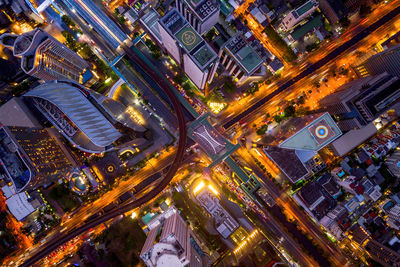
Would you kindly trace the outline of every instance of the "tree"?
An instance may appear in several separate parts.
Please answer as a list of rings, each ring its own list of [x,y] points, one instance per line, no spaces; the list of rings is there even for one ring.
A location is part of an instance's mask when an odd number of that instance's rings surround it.
[[[300,105],[306,104],[305,103],[305,95],[303,94],[299,96],[297,100],[297,104]]]
[[[178,84],[182,84],[183,82],[184,77],[180,74],[179,73],[173,78],[176,83]]]
[[[120,15],[120,16],[117,17],[118,21],[122,24],[125,24],[126,20],[125,17],[124,17]]]
[[[360,17],[364,18],[372,12],[372,10],[370,6],[365,4],[362,4],[360,7],[359,13]]]
[[[213,28],[205,35],[205,39],[209,42],[211,42],[213,38],[216,34],[216,32],[215,28]]]
[[[351,23],[348,17],[346,16],[342,17],[339,21],[339,22],[342,28],[346,28],[350,26]]]
[[[95,55],[88,44],[86,43],[81,43],[80,45],[80,49],[81,49],[79,53],[81,54],[83,58],[87,60],[92,59]]]
[[[75,27],[75,22],[73,22],[71,18],[69,16],[65,15],[64,14],[61,18],[64,23],[69,27]]]
[[[78,48],[78,46],[74,37],[70,32],[66,31],[62,31],[62,34],[66,40],[66,41],[65,45],[75,52],[77,52]]]
[[[319,45],[320,44],[314,43],[310,44],[306,46],[306,51],[308,52],[312,52],[314,50],[318,49]]]
[[[283,117],[279,115],[275,115],[273,118],[277,124],[278,123],[279,123],[283,121]]]
[[[267,25],[264,30],[264,32],[268,37],[268,39],[272,42],[274,46],[277,46],[282,52],[283,50],[285,60],[290,61],[288,62],[294,61],[298,57],[275,30],[271,25]]]
[[[236,86],[234,82],[231,80],[229,80],[225,82],[223,86],[223,88],[227,93],[231,93],[235,91],[236,90]]]
[[[190,84],[188,83],[186,83],[182,86],[188,96],[192,97],[196,95],[195,94]]]
[[[290,105],[286,107],[285,106],[284,113],[285,117],[292,117],[296,114],[295,113],[296,110],[294,105]]]

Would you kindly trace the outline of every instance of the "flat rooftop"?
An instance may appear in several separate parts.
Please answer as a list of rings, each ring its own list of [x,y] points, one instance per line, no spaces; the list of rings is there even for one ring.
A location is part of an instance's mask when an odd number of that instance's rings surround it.
[[[16,97],[15,96],[0,107],[0,124],[7,126],[30,127],[39,127],[40,125],[39,123],[21,99]]]
[[[319,15],[317,16],[303,25],[296,27],[290,35],[294,40],[298,40],[302,38],[308,33],[310,32],[323,26],[322,17],[323,16]]]
[[[162,24],[182,47],[200,69],[203,69],[209,66],[209,64],[217,58],[217,55],[198,33],[193,28],[179,12],[175,8],[169,12],[160,20]]]
[[[263,139],[263,143],[265,144],[278,146],[284,148],[300,150],[305,150],[318,151],[341,135],[342,133],[332,118],[328,113],[323,113],[321,114],[316,114],[300,117],[295,117],[290,119],[276,127],[270,134]]]
[[[342,134],[342,132],[329,114],[330,113],[324,113],[311,122],[302,129],[297,132],[292,136],[280,144],[279,146],[284,148],[288,148],[319,151],[319,150],[326,145],[330,143]]]
[[[178,31],[175,35],[175,37],[185,49],[189,52],[193,50],[202,40],[202,39],[196,32],[189,24],[187,24]]]
[[[262,65],[264,61],[257,53],[247,42],[244,36],[240,33],[228,40],[225,46],[229,53],[234,57],[236,61],[248,74],[252,73],[258,69]]]
[[[157,40],[161,42],[161,36],[159,28],[159,22],[160,16],[158,12],[154,9],[152,8],[145,14],[140,18],[140,22],[147,27],[150,32],[157,38]]]
[[[211,61],[215,58],[216,55],[214,51],[207,45],[203,45],[203,46],[193,53],[193,56],[196,60],[201,66],[205,66],[209,64],[206,64]]]
[[[309,1],[303,4],[303,5],[299,7],[295,10],[297,14],[295,14],[299,16],[298,17],[302,16],[304,14],[314,7],[314,3],[313,1]]]
[[[204,20],[213,14],[218,11],[218,7],[213,1],[207,0],[185,0],[185,1],[188,5],[201,20]]]

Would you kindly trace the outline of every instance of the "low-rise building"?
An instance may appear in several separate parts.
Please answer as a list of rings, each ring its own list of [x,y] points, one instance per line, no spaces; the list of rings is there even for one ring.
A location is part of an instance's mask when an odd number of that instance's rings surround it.
[[[7,207],[13,216],[19,221],[23,221],[24,219],[35,211],[43,205],[43,204],[40,200],[33,198],[30,196],[25,192],[21,192],[13,195],[8,198],[7,199]]]
[[[288,39],[290,44],[301,40],[308,34],[314,31],[321,42],[324,38],[324,37],[319,30],[324,24],[323,23],[322,17],[323,16],[319,15],[309,20],[309,21],[302,25],[300,25],[295,28],[288,34],[287,39]]]
[[[312,181],[307,184],[303,187],[296,193],[295,198],[316,220],[320,221],[324,216],[328,214],[328,212],[335,208],[336,202],[322,186],[318,182]]]
[[[314,0],[310,0],[305,3],[299,7],[291,11],[287,14],[285,15],[280,24],[279,28],[284,31],[288,31],[300,22],[312,14],[318,7],[318,2]]]

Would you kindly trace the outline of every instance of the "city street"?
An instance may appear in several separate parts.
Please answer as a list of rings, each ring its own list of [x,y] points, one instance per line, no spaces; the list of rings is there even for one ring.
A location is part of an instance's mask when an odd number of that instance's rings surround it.
[[[302,266],[345,266],[348,262],[347,254],[327,237],[322,228],[318,225],[303,211],[286,191],[278,186],[257,164],[256,159],[262,162],[274,178],[282,179],[282,175],[277,167],[258,150],[251,148],[251,144],[262,135],[255,131],[267,121],[266,114],[270,114],[269,118],[282,112],[288,103],[295,100],[301,95],[305,96],[305,103],[300,106],[318,112],[320,99],[332,93],[341,86],[357,78],[352,68],[361,62],[365,56],[375,53],[373,49],[379,42],[400,29],[400,0],[393,0],[390,5],[383,5],[375,9],[371,15],[333,41],[323,42],[318,50],[305,56],[298,65],[291,65],[286,62],[281,78],[275,78],[270,85],[262,84],[259,92],[231,103],[227,108],[210,120],[216,129],[220,129],[230,136],[233,143],[242,142],[240,138],[245,137],[244,145],[234,152],[232,157],[244,167],[250,168],[260,179],[270,195],[276,202],[276,206],[268,206],[253,192],[251,198],[245,194],[239,183],[234,185],[233,172],[221,179],[222,186],[242,192],[238,196],[245,204],[247,209],[256,213],[256,221],[262,225],[267,239],[283,254],[288,254],[291,258]],[[82,240],[76,237],[86,235],[94,229],[99,233],[110,220],[137,209],[150,202],[167,188],[171,181],[177,181],[190,174],[189,165],[196,164],[193,160],[194,155],[201,159],[206,167],[211,161],[203,152],[187,156],[187,124],[195,119],[189,111],[183,107],[182,94],[171,85],[164,73],[149,63],[138,51],[136,47],[129,47],[124,43],[117,49],[124,55],[113,67],[139,92],[146,109],[170,129],[177,138],[175,145],[166,149],[160,145],[159,156],[150,158],[143,167],[124,179],[119,179],[116,185],[97,200],[85,203],[75,211],[64,215],[61,224],[55,227],[37,244],[26,243],[24,250],[20,249],[4,263],[8,266],[30,266],[39,260],[47,264],[52,261],[45,257],[58,248],[56,260],[73,252]],[[111,63],[119,54],[107,44],[103,37],[60,0],[56,0],[58,5],[66,12],[92,42],[97,54],[104,57]],[[244,16],[255,37],[269,50],[282,60],[282,53],[272,46],[258,22],[248,13],[248,8],[255,0],[246,0],[234,13]],[[129,87],[119,87],[113,98],[128,106],[138,104],[138,98]],[[119,197],[128,192],[133,192],[136,196],[123,203],[118,203]],[[109,16],[114,16],[106,6],[99,6]],[[106,212],[103,208],[115,202],[115,207]],[[116,0],[110,3],[113,8],[121,2]],[[220,164],[214,170],[218,168],[223,169],[226,165]],[[292,223],[289,219],[296,221],[298,228]],[[339,74],[345,69],[347,74]],[[319,247],[325,252],[320,254]]]

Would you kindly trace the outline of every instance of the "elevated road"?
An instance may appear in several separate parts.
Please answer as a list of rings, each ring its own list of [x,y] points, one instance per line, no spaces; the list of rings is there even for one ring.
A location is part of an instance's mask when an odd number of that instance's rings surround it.
[[[379,27],[388,22],[400,14],[400,7],[399,5],[379,20],[367,27],[362,31],[346,42],[331,52],[323,58],[315,63],[311,65],[299,74],[279,87],[271,93],[267,95],[254,104],[250,107],[229,120],[229,121],[224,122],[222,126],[226,130],[228,129],[238,122],[259,109],[261,107],[269,101],[276,96],[289,89],[293,85],[302,79],[308,76],[328,63],[357,43],[366,37],[372,32],[378,29]]]
[[[93,219],[65,234],[59,234],[59,236],[48,243],[37,253],[25,261],[21,266],[30,266],[50,253],[58,247],[79,235],[87,231],[92,228],[97,226],[144,204],[150,201],[166,188],[174,176],[181,164],[185,153],[187,135],[183,109],[178,99],[167,81],[158,75],[156,71],[152,67],[147,64],[128,47],[123,47],[126,54],[139,65],[140,65],[147,74],[162,88],[169,98],[175,110],[177,116],[179,128],[179,138],[177,152],[175,157],[167,173],[157,186],[142,197],[130,203],[117,208],[103,215]]]

